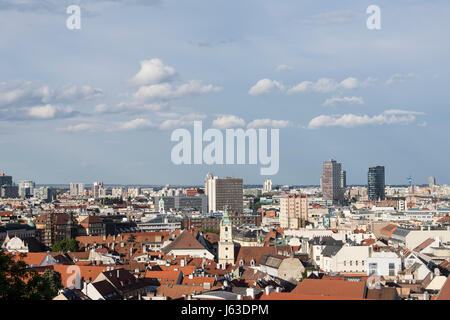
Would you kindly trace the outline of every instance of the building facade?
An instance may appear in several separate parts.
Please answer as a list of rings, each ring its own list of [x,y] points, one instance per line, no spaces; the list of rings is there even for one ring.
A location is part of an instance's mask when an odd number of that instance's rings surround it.
[[[279,219],[281,228],[296,229],[300,228],[305,226],[308,219],[308,199],[306,195],[285,194],[281,197],[280,204],[280,212]]]
[[[226,205],[229,211],[241,213],[243,212],[243,180],[239,178],[229,178],[231,177],[221,178],[208,174],[205,183],[205,190],[208,197],[208,212],[214,212],[223,211]]]
[[[322,174],[321,183],[323,198],[326,200],[330,200],[338,202],[342,202],[343,200],[344,190],[342,186],[343,179],[342,175],[344,174],[343,172],[341,163],[336,162],[335,158],[323,163],[323,167]]]
[[[385,200],[385,170],[384,166],[375,166],[369,168],[368,175],[368,201],[374,201]]]

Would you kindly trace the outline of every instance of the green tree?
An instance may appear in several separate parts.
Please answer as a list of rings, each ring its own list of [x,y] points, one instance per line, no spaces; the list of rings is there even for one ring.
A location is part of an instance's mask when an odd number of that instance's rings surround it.
[[[61,283],[61,275],[57,272],[53,270],[46,270],[41,276],[34,270],[28,267],[24,261],[20,259],[17,261],[10,255],[0,251],[0,300],[38,300],[51,299],[57,295],[59,289],[63,287]],[[26,254],[21,253],[18,257],[24,257]]]
[[[60,241],[55,243],[52,248],[52,251],[55,252],[66,252],[70,251],[71,252],[75,252],[79,250],[79,244],[77,240],[73,239],[68,239],[70,240],[64,239]]]
[[[62,284],[61,275],[60,273],[53,270],[48,269],[41,275],[36,274],[29,282],[30,294],[30,299],[45,300],[51,300],[57,295],[59,290],[63,288]]]

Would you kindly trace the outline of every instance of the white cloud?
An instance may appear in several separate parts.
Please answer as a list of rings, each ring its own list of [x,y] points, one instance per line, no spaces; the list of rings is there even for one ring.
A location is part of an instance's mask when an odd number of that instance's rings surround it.
[[[222,115],[213,121],[212,126],[219,129],[233,128],[236,127],[245,127],[245,121],[241,118],[238,117],[234,115]]]
[[[141,67],[138,73],[129,80],[130,84],[137,86],[147,85],[154,84],[167,80],[177,73],[173,67],[164,65],[162,61],[157,58],[148,60],[144,60],[140,62]]]
[[[55,90],[46,85],[31,81],[14,81],[9,83],[5,82],[0,83],[0,108],[5,108],[10,107],[14,108],[48,104],[73,103],[92,100],[93,99],[101,98],[105,95],[102,90],[98,88],[93,88],[87,85],[79,87],[72,84],[67,85],[60,89]]]
[[[280,82],[265,78],[260,80],[251,88],[250,89],[248,93],[254,96],[261,95],[265,93],[269,92],[273,89],[277,88],[280,90],[284,90],[284,87]]]
[[[62,129],[63,131],[72,132],[77,132],[88,131],[93,132],[97,130],[98,128],[96,125],[88,123],[79,123],[81,124],[74,125],[70,125],[63,129]]]
[[[360,104],[360,105],[364,104],[364,101],[362,97],[358,97],[352,96],[354,97],[335,97],[329,98],[322,104],[325,106],[335,106],[341,104]]]
[[[416,78],[418,76],[414,73],[412,73],[404,74],[397,73],[393,75],[386,81],[386,83],[384,84],[389,85],[396,83],[402,83],[408,79]]]
[[[38,104],[49,103],[51,98],[53,95],[53,90],[47,86],[35,82],[29,81],[15,81],[10,83],[4,82],[0,83],[0,107],[18,106],[16,105],[25,106],[34,105]]]
[[[203,85],[200,81],[192,80],[175,88],[171,83],[163,83],[145,86],[140,87],[133,97],[137,101],[162,100],[166,100],[170,99],[179,98],[191,94],[200,94],[212,92],[218,92],[223,89],[220,87],[214,86],[210,84],[208,85]]]
[[[198,120],[202,120],[206,118],[206,115],[202,114],[186,114],[188,115],[179,116],[175,119],[169,119],[164,121],[159,125],[159,129],[162,130],[169,130],[177,128],[189,126],[193,126],[194,121]],[[165,115],[168,116],[168,114]]]
[[[279,72],[286,71],[292,71],[293,69],[294,68],[290,66],[285,64],[280,64],[282,65],[277,66],[275,70]]]
[[[343,115],[321,115],[312,119],[308,125],[308,129],[317,129],[321,127],[339,127],[350,128],[367,125],[399,124],[408,124],[414,122],[416,119],[416,115],[421,115],[425,113],[405,110],[391,109],[393,110],[387,110],[380,114],[372,116],[366,115],[345,114]]]
[[[122,102],[113,107],[109,106],[105,104],[100,104],[94,107],[94,114],[104,114],[125,113],[136,113],[150,111],[159,111],[166,107],[168,103],[140,103],[126,102]]]
[[[70,84],[65,86],[59,91],[57,93],[53,101],[60,102],[66,102],[71,103],[75,101],[87,101],[104,97],[103,90],[98,88],[93,88],[86,85],[80,87]]]
[[[261,119],[256,119],[248,123],[247,127],[250,128],[284,128],[290,125],[290,122],[287,120],[281,120]]]
[[[289,94],[303,92],[315,92],[324,93],[331,92],[335,91],[339,89],[349,89],[362,88],[370,86],[376,80],[370,77],[363,81],[358,80],[358,79],[353,77],[349,77],[339,82],[333,79],[327,78],[319,78],[316,82],[308,81],[304,81],[291,88],[286,92]]]
[[[36,106],[25,109],[27,110],[27,115],[31,118],[43,120],[58,118],[61,118],[69,116],[73,114],[73,110],[71,108],[67,107],[63,108],[58,106],[47,104],[48,105]]]
[[[124,131],[128,131],[140,129],[153,128],[157,126],[147,119],[139,118],[121,123],[120,122],[116,128],[110,128],[110,130],[115,131],[115,130]]]

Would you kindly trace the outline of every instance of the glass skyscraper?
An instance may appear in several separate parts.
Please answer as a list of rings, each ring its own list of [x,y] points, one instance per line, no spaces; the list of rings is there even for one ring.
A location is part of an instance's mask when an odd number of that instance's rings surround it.
[[[385,170],[384,166],[375,166],[369,168],[368,175],[368,200],[372,201],[385,200]]]

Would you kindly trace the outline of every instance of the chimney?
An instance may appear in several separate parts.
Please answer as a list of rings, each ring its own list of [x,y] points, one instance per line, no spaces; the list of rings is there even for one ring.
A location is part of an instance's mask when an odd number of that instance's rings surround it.
[[[189,274],[188,278],[191,279],[193,279],[193,274]]]
[[[254,288],[247,288],[246,291],[247,296],[250,296],[253,300],[255,297],[255,293]]]
[[[119,278],[119,270],[121,269],[117,269],[117,278]]]
[[[269,295],[272,290],[272,287],[270,286],[266,286],[264,289],[266,295]]]
[[[181,267],[185,267],[185,258],[181,259],[180,263]]]

